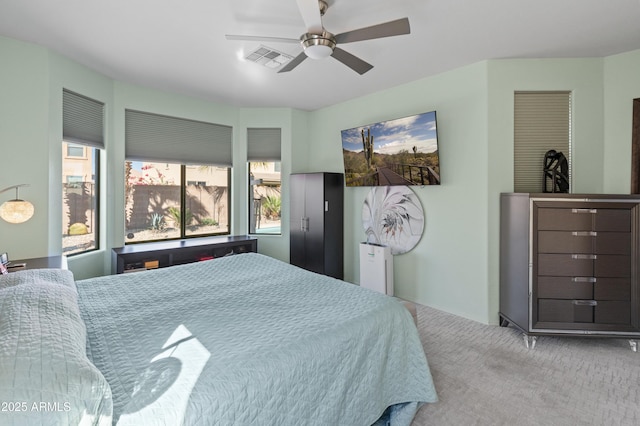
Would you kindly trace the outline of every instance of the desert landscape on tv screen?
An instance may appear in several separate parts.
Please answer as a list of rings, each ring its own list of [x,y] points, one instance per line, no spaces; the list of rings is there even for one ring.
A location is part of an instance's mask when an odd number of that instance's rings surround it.
[[[440,185],[440,180],[436,111],[377,123],[341,131],[346,186],[381,186],[404,185]]]

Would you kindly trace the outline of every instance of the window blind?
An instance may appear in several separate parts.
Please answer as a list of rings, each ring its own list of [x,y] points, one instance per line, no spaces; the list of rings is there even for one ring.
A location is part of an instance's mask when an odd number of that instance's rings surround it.
[[[186,164],[205,164],[232,167],[232,127],[187,119],[168,116],[133,110],[125,110],[125,156],[127,160],[152,161]]]
[[[261,161],[274,161],[276,162],[281,160],[281,128],[247,128],[247,155],[248,161],[252,161],[256,162]]]
[[[63,88],[63,141],[104,149],[104,104],[97,101]]]
[[[542,192],[544,188],[543,183],[544,156],[547,151],[552,150],[563,153],[567,159],[569,166],[569,181],[571,181],[571,149],[570,145],[571,131],[571,93],[567,91],[538,91],[534,92],[515,92],[514,101],[514,192]]]

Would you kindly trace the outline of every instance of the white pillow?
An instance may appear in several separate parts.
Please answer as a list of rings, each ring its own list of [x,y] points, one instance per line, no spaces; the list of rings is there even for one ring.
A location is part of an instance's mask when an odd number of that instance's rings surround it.
[[[58,284],[68,286],[76,290],[75,282],[72,272],[68,270],[58,269],[32,269],[30,270],[22,270],[3,275],[0,275],[0,289],[22,284],[27,283],[41,283]]]
[[[86,329],[80,315],[75,285],[61,284],[57,278],[68,278],[71,272],[58,270],[63,273],[40,273],[19,277],[18,272],[7,275],[0,282],[0,404],[0,425],[76,425],[111,424],[112,412],[111,391],[104,377],[86,356]],[[29,283],[28,277],[36,279]]]

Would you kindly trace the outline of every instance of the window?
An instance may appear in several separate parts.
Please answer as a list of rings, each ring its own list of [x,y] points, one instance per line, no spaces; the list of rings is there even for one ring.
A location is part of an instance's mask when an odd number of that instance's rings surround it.
[[[232,156],[232,128],[228,126],[132,110],[125,110],[125,154],[126,160],[125,243],[183,238],[210,235],[229,234],[231,229],[230,191]]]
[[[281,234],[281,181],[280,162],[249,162],[250,205],[249,220],[251,234]]]
[[[281,165],[280,161],[281,153],[281,128],[248,128],[247,133],[247,145],[249,194],[248,207],[249,234],[281,234]]]
[[[63,95],[62,185],[62,251],[64,255],[73,255],[99,249],[99,170],[101,149],[104,148],[103,131],[104,104],[65,89]]]
[[[537,91],[535,92],[516,92],[514,99],[514,188],[515,192],[552,192],[553,186],[551,181],[545,177],[544,171],[547,153],[551,150],[562,153],[567,161],[566,167],[568,187],[571,181],[571,93],[567,91]]]
[[[80,157],[85,158],[84,147],[80,145],[68,144],[67,145],[67,156],[70,157]]]
[[[125,227],[126,243],[153,241],[208,235],[230,234],[229,208],[230,196],[230,168],[202,165],[189,165],[135,161],[126,161],[126,222]]]
[[[83,176],[75,175],[69,175],[67,176],[66,177],[66,183],[70,185],[75,185],[79,186],[84,180]]]

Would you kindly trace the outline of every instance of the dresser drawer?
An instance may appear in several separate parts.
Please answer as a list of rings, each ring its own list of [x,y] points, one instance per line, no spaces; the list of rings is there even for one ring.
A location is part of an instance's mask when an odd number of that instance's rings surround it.
[[[538,260],[537,271],[538,275],[545,276],[591,277],[594,273],[594,261],[592,258],[593,255],[559,254],[538,254]]]
[[[628,301],[609,301],[587,300],[570,300],[540,299],[538,302],[538,322],[545,322],[584,323],[609,324],[629,324],[631,319],[630,304]]]
[[[630,324],[631,320],[630,303],[629,301],[597,301],[597,304],[595,308],[595,313],[594,322],[600,324]]]
[[[631,232],[631,210],[628,208],[620,208],[614,209],[598,208],[594,218],[594,230],[597,231],[624,232]]]
[[[631,255],[631,232],[625,232],[569,231],[539,231],[537,244],[539,253],[591,254],[589,253],[602,254],[608,254]]]
[[[593,213],[589,213],[590,209],[575,209],[564,207],[553,208],[549,207],[540,207],[537,211],[538,230],[545,230],[572,231],[589,231],[593,230]]]
[[[574,207],[559,207],[555,208],[547,207],[541,207],[537,209],[538,230],[544,230],[577,231],[596,231],[631,232],[631,212],[629,208],[599,208],[599,205],[588,204]]]
[[[627,301],[631,299],[631,278],[614,278],[574,277],[540,276],[537,281],[537,289],[535,297],[542,299],[593,299],[601,301]]]
[[[594,319],[594,315],[595,301],[589,300],[567,300],[545,299],[538,299],[538,321],[540,322],[589,323],[593,323]]]
[[[537,283],[537,292],[536,297],[542,299],[592,299],[594,296],[594,278],[590,277],[546,277],[539,277]]]
[[[631,277],[631,257],[622,255],[598,255],[594,262],[594,276],[599,277]]]
[[[593,288],[594,294],[593,299],[604,301],[609,300],[627,301],[631,300],[631,280],[628,276],[627,278],[597,278]]]
[[[631,257],[622,255],[601,255],[579,254],[550,254],[543,253],[538,254],[537,271],[538,275],[545,276],[596,277],[630,277],[631,273]]]
[[[603,254],[624,255],[631,256],[631,232],[609,232],[595,231],[596,235],[594,239],[594,249],[593,253],[598,254]]]
[[[595,243],[595,236],[593,231],[538,231],[538,253],[588,254],[594,253]]]

